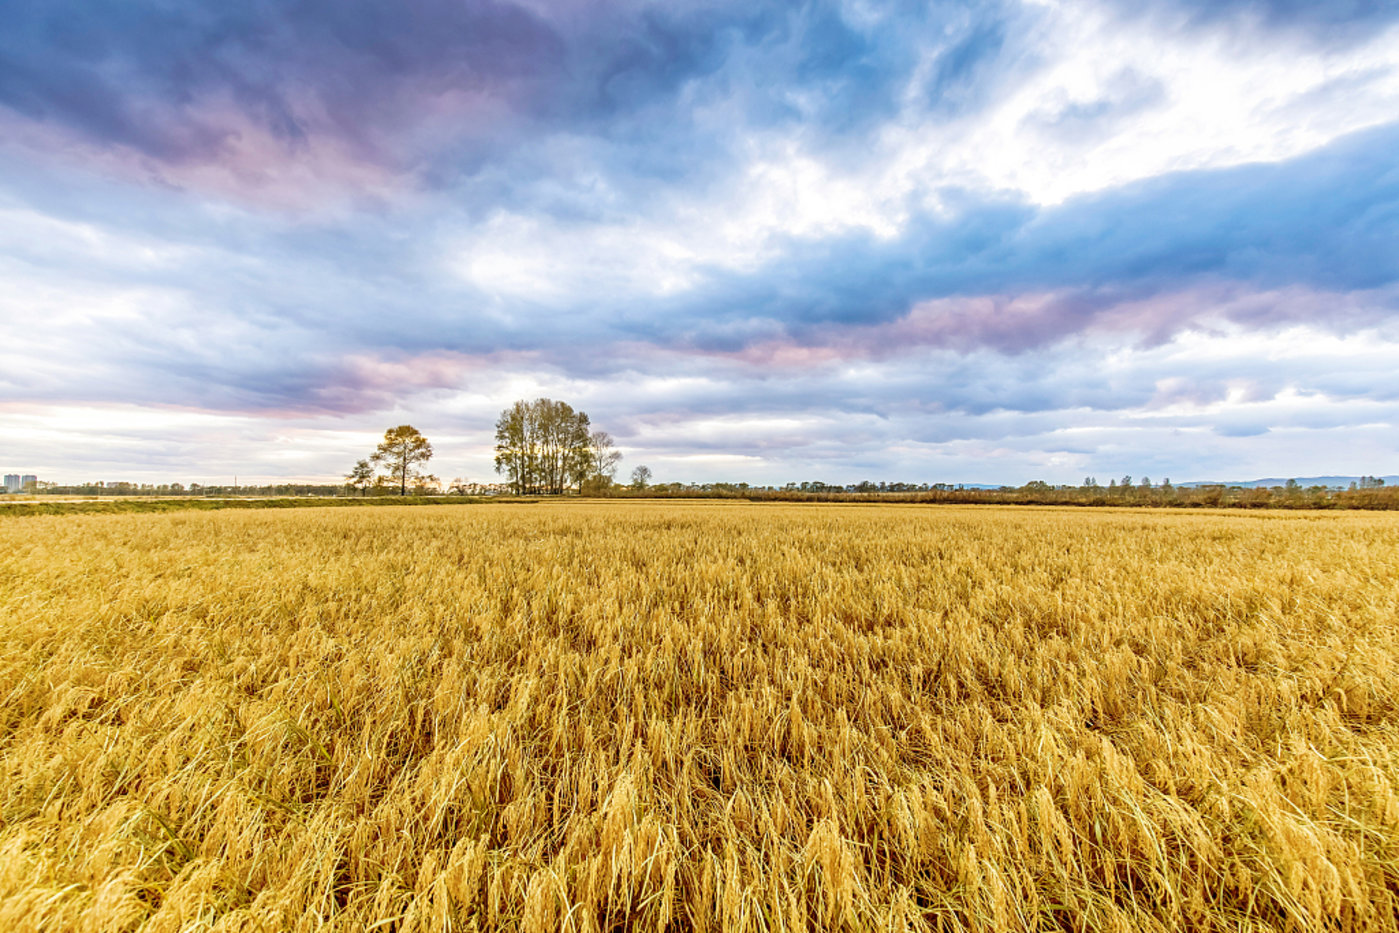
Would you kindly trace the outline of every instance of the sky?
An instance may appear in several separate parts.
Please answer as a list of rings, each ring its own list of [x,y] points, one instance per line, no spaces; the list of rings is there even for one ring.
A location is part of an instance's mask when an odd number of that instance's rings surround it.
[[[338,479],[392,426],[410,422],[433,441],[438,476],[491,482],[494,419],[514,399],[563,398],[615,437],[628,471],[645,463],[659,482],[1079,482],[1086,476],[1193,480],[1399,472],[1399,0],[1105,0],[1101,2],[595,2],[591,0],[72,0],[0,0],[0,468],[56,481],[255,482]]]

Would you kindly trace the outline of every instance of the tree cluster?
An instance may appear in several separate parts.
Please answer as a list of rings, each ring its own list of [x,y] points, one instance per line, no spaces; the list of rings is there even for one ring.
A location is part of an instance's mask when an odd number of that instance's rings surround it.
[[[391,484],[397,486],[400,495],[406,495],[411,484],[415,492],[430,491],[438,487],[438,478],[419,469],[419,465],[427,462],[434,455],[431,443],[412,425],[401,425],[387,429],[384,438],[370,457],[357,462],[346,478],[349,484],[362,492],[370,486]],[[375,467],[383,467],[388,475],[380,476]]]
[[[582,493],[601,494],[611,489],[621,456],[608,432],[593,429],[588,415],[563,402],[541,397],[533,401],[517,401],[502,412],[496,424],[495,469],[508,479],[508,490],[516,494],[559,494],[575,490]],[[400,425],[386,430],[383,440],[371,456],[358,461],[346,476],[346,483],[363,494],[370,489],[383,492],[394,486],[399,494],[440,491],[439,478],[420,469],[434,455],[430,442],[412,425]],[[494,487],[453,479],[450,492],[462,494],[496,491]],[[650,471],[642,467],[641,487],[650,478]],[[634,488],[639,480],[633,475]]]
[[[541,398],[532,401],[518,401],[502,411],[496,423],[495,469],[506,478],[515,494],[560,494],[570,489],[599,492],[611,486],[620,457],[607,431],[593,430],[588,415],[565,402]]]

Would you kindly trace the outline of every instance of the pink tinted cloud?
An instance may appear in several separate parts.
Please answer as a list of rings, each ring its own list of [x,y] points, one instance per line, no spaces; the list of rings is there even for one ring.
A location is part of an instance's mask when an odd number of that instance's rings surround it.
[[[563,40],[543,16],[508,2],[448,2],[413,0],[392,4],[315,0],[294,4],[234,4],[190,0],[177,4],[112,4],[78,14],[54,5],[21,6],[1,30],[0,142],[173,186],[274,206],[299,206],[333,194],[416,182],[425,165],[447,158],[462,145],[479,147],[500,141],[502,115],[529,113],[565,77]]]
[[[317,400],[339,410],[371,410],[387,407],[405,395],[428,391],[461,387],[467,375],[481,360],[472,356],[445,351],[433,351],[427,353],[389,357],[367,353],[355,354],[342,359],[331,376],[317,393]]]
[[[1010,297],[993,295],[936,299],[917,304],[903,316],[892,321],[867,324],[820,325],[801,337],[783,337],[758,341],[734,353],[721,354],[751,365],[781,368],[798,368],[850,361],[882,359],[918,348],[933,347],[968,352],[986,347],[1013,353],[1050,342],[1058,336],[1083,329],[1077,322],[1096,313],[1099,301],[1072,294],[1042,293]]]
[[[1259,291],[1237,283],[1222,283],[1137,297],[1094,291],[1071,291],[942,298],[921,302],[896,320],[866,324],[825,324],[799,334],[754,341],[738,351],[705,353],[764,368],[797,369],[864,360],[879,360],[922,348],[946,349],[964,353],[985,349],[1012,355],[1030,351],[1082,334],[1112,334],[1133,337],[1147,344],[1164,343],[1183,330],[1212,328],[1227,322],[1260,328],[1307,324],[1329,326],[1376,323],[1399,301],[1399,290],[1329,293],[1299,286]]]
[[[418,170],[425,156],[510,119],[506,104],[486,94],[457,89],[415,97],[408,93],[392,117],[376,125],[347,126],[310,94],[298,100],[296,110],[302,132],[293,136],[280,132],[229,99],[206,98],[177,113],[150,113],[164,142],[158,154],[120,142],[97,140],[62,125],[21,120],[0,108],[0,140],[118,178],[185,190],[261,209],[303,211],[335,203],[347,197],[390,196],[419,186]]]
[[[321,409],[339,412],[367,412],[391,408],[418,394],[461,390],[474,383],[489,384],[502,378],[502,374],[536,365],[542,355],[533,351],[501,351],[489,353],[463,353],[451,351],[432,351],[423,353],[390,355],[368,352],[344,356],[320,382],[320,386],[308,399],[309,404],[299,410]]]

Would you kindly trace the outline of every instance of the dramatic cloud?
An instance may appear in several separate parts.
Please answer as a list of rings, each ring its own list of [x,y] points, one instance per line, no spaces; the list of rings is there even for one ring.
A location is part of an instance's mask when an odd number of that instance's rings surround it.
[[[1399,332],[1399,4],[1155,1],[1144,4],[481,2],[126,3],[12,4],[0,40],[0,420],[11,466],[59,477],[336,476],[389,421],[432,426],[446,472],[486,477],[493,415],[514,397],[554,393],[586,409],[665,479],[1078,480],[1084,472],[1224,475],[1393,471]]]

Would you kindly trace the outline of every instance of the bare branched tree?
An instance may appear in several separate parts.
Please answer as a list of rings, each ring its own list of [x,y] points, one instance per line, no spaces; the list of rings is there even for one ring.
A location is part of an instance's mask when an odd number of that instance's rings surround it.
[[[591,460],[590,468],[593,476],[614,481],[619,462],[623,459],[621,452],[615,449],[613,438],[607,431],[597,430],[588,435]]]

